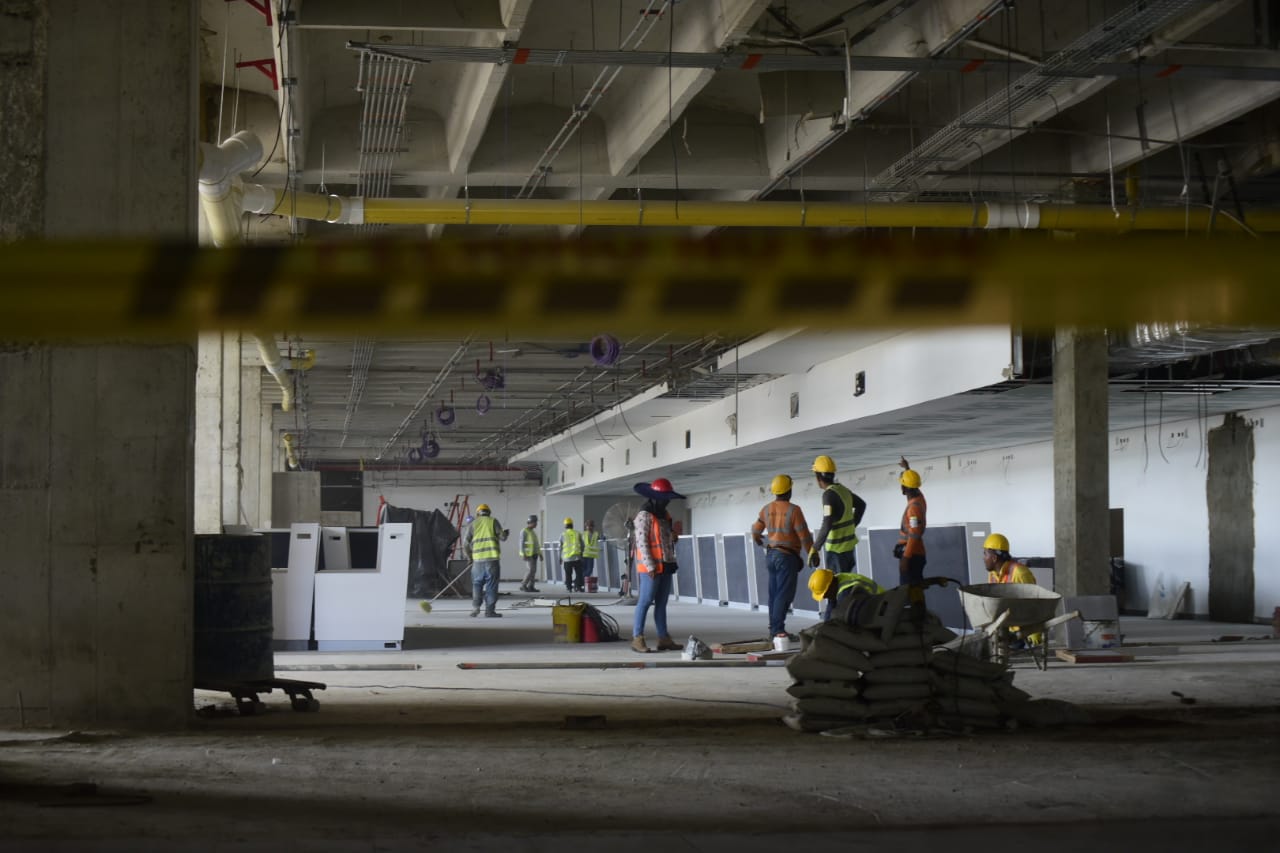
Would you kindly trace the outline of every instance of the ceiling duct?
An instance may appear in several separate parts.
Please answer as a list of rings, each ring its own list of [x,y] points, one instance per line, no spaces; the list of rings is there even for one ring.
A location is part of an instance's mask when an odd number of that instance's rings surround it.
[[[1280,329],[1255,329],[1202,325],[1187,323],[1152,323],[1135,325],[1123,330],[1108,331],[1109,360],[1113,368],[1136,368],[1169,364],[1216,352],[1253,347],[1267,344],[1280,337]]]

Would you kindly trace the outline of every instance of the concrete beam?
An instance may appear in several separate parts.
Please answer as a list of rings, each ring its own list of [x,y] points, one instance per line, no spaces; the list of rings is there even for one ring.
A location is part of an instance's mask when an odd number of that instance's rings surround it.
[[[485,31],[500,32],[506,28],[504,13],[512,0],[470,0],[464,3],[406,3],[401,0],[362,0],[357,5],[344,0],[307,0],[301,6],[298,27],[306,29],[339,29],[371,32],[401,30],[459,32]]]
[[[487,127],[511,68],[507,65],[467,64],[462,71],[452,109],[445,119],[445,136],[450,174],[446,183],[430,188],[426,194],[428,198],[455,198],[463,185],[458,179],[467,176],[476,151]],[[473,46],[499,46],[504,42],[518,43],[532,5],[532,0],[503,0],[501,12],[502,31],[495,33],[480,33],[469,39]],[[438,236],[444,226],[434,225],[427,227],[428,237]]]

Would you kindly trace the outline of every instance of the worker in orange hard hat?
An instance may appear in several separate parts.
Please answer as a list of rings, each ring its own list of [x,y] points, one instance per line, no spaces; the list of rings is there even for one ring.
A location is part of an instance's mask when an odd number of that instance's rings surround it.
[[[804,559],[813,549],[813,541],[802,510],[791,501],[793,483],[790,476],[781,474],[774,477],[769,487],[774,499],[762,508],[751,529],[753,542],[767,550],[766,560],[769,577],[768,605],[769,637],[789,637],[785,629],[786,615],[794,600],[799,575],[805,564]]]
[[[921,584],[924,579],[923,571],[926,564],[926,551],[923,539],[926,528],[926,500],[920,489],[922,481],[919,473],[911,468],[905,457],[901,457],[899,464],[904,470],[900,477],[901,490],[907,500],[900,526],[900,537],[893,553],[899,561],[899,577],[901,583]]]
[[[855,548],[858,541],[856,529],[866,510],[866,502],[847,487],[835,481],[836,463],[830,456],[820,455],[815,459],[811,469],[822,492],[823,522],[814,535],[814,550],[809,556],[809,566],[816,569],[820,564],[820,552],[825,548],[825,568],[836,574],[854,573],[856,563]],[[825,599],[825,618],[829,617],[838,596],[839,585],[830,584]]]
[[[667,604],[678,567],[676,552],[676,535],[668,508],[670,501],[683,498],[667,478],[658,478],[649,483],[637,483],[634,490],[646,499],[633,521],[634,540],[633,545],[635,564],[639,574],[639,588],[633,623],[632,650],[641,653],[650,652],[643,635],[649,607],[653,607],[655,628],[658,634],[657,651],[681,650],[681,645],[673,640],[669,632],[666,619]]]

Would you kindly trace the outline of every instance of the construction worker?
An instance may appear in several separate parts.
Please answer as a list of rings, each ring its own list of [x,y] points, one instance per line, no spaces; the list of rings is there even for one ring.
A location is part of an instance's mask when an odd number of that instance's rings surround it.
[[[907,500],[900,526],[900,537],[893,553],[899,561],[899,583],[922,584],[924,579],[923,572],[926,563],[926,551],[923,539],[926,528],[926,500],[920,489],[921,479],[919,473],[912,469],[905,457],[901,457],[899,464],[904,470],[900,478],[901,491]]]
[[[540,592],[534,585],[538,560],[541,556],[541,546],[536,529],[538,518],[537,514],[528,516],[525,528],[522,532],[521,555],[526,564],[527,571],[520,587],[520,591],[534,593]]]
[[[594,575],[595,562],[600,555],[600,532],[596,529],[594,520],[588,519],[585,523],[585,528],[582,534],[583,543],[582,560],[582,574],[584,579]]]
[[[1017,583],[1036,584],[1037,582],[1032,572],[1024,565],[1012,560],[1008,539],[1004,535],[994,532],[984,539],[983,556],[984,564],[988,571],[988,583]]]
[[[804,555],[815,554],[812,537],[801,508],[790,502],[793,484],[790,476],[780,473],[771,480],[770,489],[775,499],[763,507],[751,529],[751,534],[755,544],[766,548],[769,579],[768,613],[769,621],[769,637],[790,637],[785,630],[785,619],[794,599],[799,573],[804,569]]]
[[[658,634],[657,651],[680,650],[681,646],[670,637],[666,620],[667,603],[678,566],[676,555],[676,538],[671,517],[667,509],[671,500],[684,498],[666,478],[658,478],[649,483],[637,483],[634,488],[636,493],[647,499],[633,521],[635,564],[639,573],[639,593],[634,616],[632,650],[641,653],[650,652],[643,635],[649,606],[653,606],[655,627]]]
[[[485,607],[485,617],[500,618],[502,614],[496,612],[496,606],[500,573],[500,543],[506,540],[508,535],[498,520],[492,517],[490,507],[482,503],[477,507],[475,517],[468,526],[462,553],[472,562],[472,584],[473,588],[471,617],[479,616],[482,600]]]
[[[809,589],[815,601],[821,602],[825,600],[834,601],[837,607],[846,597],[860,591],[873,595],[883,594],[884,589],[871,578],[855,572],[837,572],[824,568],[818,568],[812,573],[809,580]],[[822,619],[829,622],[835,608],[830,606]]]
[[[831,456],[821,455],[815,459],[811,470],[822,493],[823,522],[814,537],[814,550],[809,556],[809,567],[816,569],[820,564],[819,551],[825,550],[825,568],[834,573],[853,573],[856,564],[855,547],[858,541],[856,529],[866,510],[866,502],[845,486],[835,481],[836,465]],[[828,619],[836,601],[837,587],[830,584],[827,595],[824,617]]]
[[[984,564],[988,571],[988,582],[995,584],[1015,583],[1020,584],[1036,584],[1037,580],[1032,572],[1024,565],[1013,560],[1010,553],[1010,546],[1007,538],[1001,534],[992,532],[984,541],[983,550]],[[1038,646],[1043,640],[1043,634],[1037,633],[1026,636],[1026,642]],[[1017,633],[1020,629],[1016,626],[1010,626],[1009,630]]]
[[[584,590],[584,582],[582,558],[583,554],[583,537],[574,527],[572,518],[564,518],[564,530],[560,539],[562,564],[564,568],[566,588],[569,592]]]

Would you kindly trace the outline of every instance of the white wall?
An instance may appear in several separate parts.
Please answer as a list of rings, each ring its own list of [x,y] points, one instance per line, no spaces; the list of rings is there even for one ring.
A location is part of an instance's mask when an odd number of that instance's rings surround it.
[[[1149,425],[1144,445],[1142,428],[1114,431],[1110,438],[1110,505],[1125,510],[1125,555],[1128,571],[1127,608],[1146,610],[1150,588],[1160,576],[1173,585],[1187,580],[1191,586],[1190,612],[1208,614],[1208,548],[1206,490],[1207,456],[1204,446],[1208,431],[1222,424],[1221,415],[1200,422],[1194,419]],[[1054,553],[1052,443],[1047,441],[997,450],[932,459],[910,460],[921,473],[931,523],[988,522],[1009,538],[1016,556],[1048,556]],[[1266,473],[1280,471],[1280,406],[1246,413],[1255,430],[1255,616],[1269,619],[1280,600],[1280,509],[1280,482]],[[764,482],[755,487],[690,495],[693,533],[743,533],[770,497]],[[898,467],[885,467],[842,472],[838,478],[869,503],[863,524],[869,527],[898,527],[904,501],[897,483]],[[797,480],[793,500],[804,510],[811,528],[820,525],[820,496],[812,478],[802,481],[813,459],[779,459],[779,471],[789,471]]]
[[[493,515],[512,534],[502,546],[502,564],[505,576],[512,576],[521,566],[519,533],[529,514],[540,514],[543,510],[542,490],[538,482],[525,480],[519,475],[500,472],[365,472],[363,523],[371,527],[376,521],[380,495],[394,506],[426,511],[437,509],[448,517],[451,504],[458,495],[468,496],[471,514],[481,502],[489,505]]]

